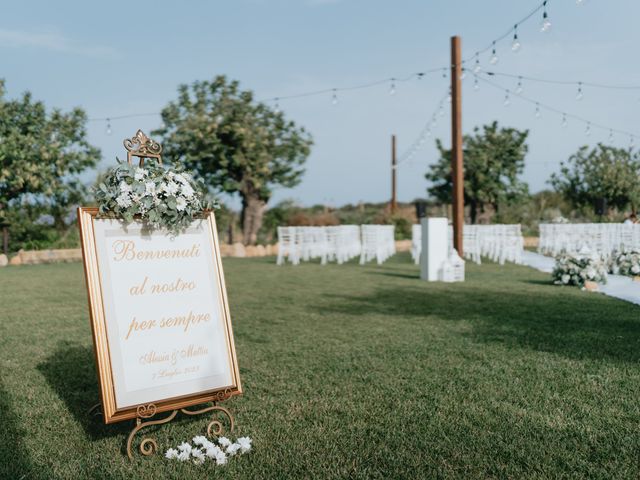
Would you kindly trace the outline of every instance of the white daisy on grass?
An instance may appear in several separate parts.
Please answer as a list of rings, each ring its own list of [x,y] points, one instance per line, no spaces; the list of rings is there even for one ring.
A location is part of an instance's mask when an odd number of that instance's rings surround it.
[[[230,456],[234,456],[241,448],[240,444],[236,443],[233,443],[226,448],[226,453]]]
[[[185,442],[183,442],[177,447],[179,451],[183,452],[187,451],[185,452],[191,453],[192,447],[189,443]]]
[[[204,445],[211,442],[204,436],[202,435],[198,435],[200,436],[194,436],[192,440],[194,444],[199,445]]]
[[[207,446],[205,454],[210,458],[214,459],[221,454],[224,455],[224,452],[217,446],[211,443]]]
[[[252,446],[251,444],[253,440],[249,437],[241,437],[237,439],[236,443],[240,445],[241,451],[241,453],[245,453],[251,450]]]
[[[193,458],[194,458],[194,463],[199,464],[200,464],[204,463],[205,459],[205,454],[199,449],[192,449],[191,453]]]
[[[185,450],[179,453],[177,457],[176,457],[178,461],[183,461],[181,462],[187,461],[190,457],[192,452]]]
[[[220,453],[216,455],[216,464],[219,465],[225,465],[227,462],[227,456],[222,452],[220,452]]]
[[[165,456],[168,459],[177,459],[178,455],[178,451],[176,449],[170,448],[166,451]]]
[[[218,438],[218,443],[223,447],[227,447],[231,445],[233,443],[226,437],[223,436]]]

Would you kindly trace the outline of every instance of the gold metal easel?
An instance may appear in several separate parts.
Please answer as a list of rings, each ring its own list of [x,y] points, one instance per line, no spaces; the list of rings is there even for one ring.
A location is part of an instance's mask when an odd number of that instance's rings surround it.
[[[213,420],[208,423],[206,430],[207,436],[212,438],[217,437],[225,433],[225,424],[228,424],[228,432],[231,433],[235,430],[235,421],[233,416],[229,410],[218,403],[225,400],[231,396],[230,391],[226,390],[215,393],[211,405],[195,410],[184,408],[173,410],[165,418],[154,420],[150,420],[157,414],[157,409],[156,405],[152,403],[138,406],[136,414],[135,425],[131,431],[127,439],[127,454],[130,460],[133,460],[133,452],[132,447],[134,438],[138,432],[147,427],[168,423],[174,419],[179,412],[190,416],[194,416],[212,412],[214,416]],[[142,455],[147,456],[155,454],[158,450],[158,444],[152,437],[144,437],[138,447]],[[99,402],[88,411],[89,415],[101,415],[100,409],[101,405]]]
[[[162,164],[161,156],[162,146],[156,141],[150,138],[139,129],[132,138],[128,138],[123,141],[124,146],[127,151],[127,160],[129,164],[132,164],[132,157],[139,157],[139,166],[143,167],[145,158],[152,158],[157,159],[158,163]]]
[[[206,432],[209,437],[216,437],[222,435],[225,431],[225,424],[228,424],[228,432],[233,433],[235,426],[235,419],[229,410],[218,403],[232,397],[232,392],[228,389],[211,394],[211,405],[195,410],[184,408],[176,409],[164,413],[169,413],[166,417],[153,420],[157,413],[157,406],[153,403],[138,406],[136,410],[135,426],[131,431],[127,439],[127,454],[130,460],[134,460],[132,446],[136,434],[147,427],[169,423],[176,417],[179,412],[190,416],[194,416],[213,412],[214,419],[207,424]],[[139,166],[143,167],[145,159],[155,159],[161,164],[162,146],[138,129],[136,135],[123,141],[124,146],[127,151],[127,162],[132,165],[132,157],[137,157],[139,161]],[[152,437],[144,437],[140,443],[139,448],[142,455],[148,456],[158,452],[158,444]],[[102,404],[98,403],[88,411],[88,415],[101,415]]]

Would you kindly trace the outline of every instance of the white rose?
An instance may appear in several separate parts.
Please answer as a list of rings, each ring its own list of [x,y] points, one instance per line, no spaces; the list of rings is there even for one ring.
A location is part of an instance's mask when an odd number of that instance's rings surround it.
[[[145,195],[154,196],[156,192],[156,187],[154,182],[153,181],[149,181],[145,183]]]
[[[169,195],[175,195],[177,192],[179,187],[177,183],[172,181],[171,182],[165,183],[164,183],[162,187],[163,191],[167,193]]]
[[[179,211],[183,211],[187,207],[187,203],[185,199],[181,197],[178,197],[176,201],[176,209]]]
[[[636,264],[631,267],[631,272],[635,274],[636,274],[640,273],[640,266],[637,264]]]
[[[145,169],[141,168],[136,168],[135,172],[134,177],[136,181],[141,181],[148,173],[149,172]]]
[[[194,194],[195,192],[193,188],[188,183],[184,183],[182,186],[181,191],[182,195],[183,195],[187,198],[191,198]]]
[[[561,280],[563,284],[568,284],[570,280],[570,276],[568,274],[564,274],[563,276],[562,274]]]
[[[127,208],[132,205],[132,202],[130,196],[126,193],[121,193],[116,199],[116,203],[122,208]]]
[[[123,193],[127,193],[131,192],[131,186],[124,181],[121,181],[120,186],[119,184],[120,192]]]

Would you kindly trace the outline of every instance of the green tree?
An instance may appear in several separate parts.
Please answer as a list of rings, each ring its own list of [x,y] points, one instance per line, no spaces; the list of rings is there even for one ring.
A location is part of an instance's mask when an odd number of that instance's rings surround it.
[[[47,204],[53,208],[54,218],[61,220],[65,216],[60,208],[65,206],[55,202],[66,199],[73,200],[76,196],[64,194],[67,188],[77,189],[77,175],[86,169],[95,166],[100,156],[100,151],[86,141],[86,127],[87,117],[83,110],[76,108],[66,114],[56,109],[48,113],[43,102],[33,100],[29,92],[25,93],[19,98],[10,100],[5,97],[4,81],[0,80],[0,222],[3,228],[3,251],[8,254],[10,224],[8,210],[23,201]]]
[[[560,193],[576,207],[590,207],[595,208],[598,203],[605,206],[605,214],[609,207],[613,207],[619,210],[630,208],[635,212],[640,200],[640,163],[638,153],[633,153],[628,150],[599,144],[590,150],[588,146],[583,146],[566,161],[561,163],[560,172],[552,175],[549,182],[556,191]]]
[[[524,170],[524,161],[528,148],[526,142],[528,131],[522,131],[512,128],[501,128],[496,121],[481,128],[475,127],[473,135],[464,135],[463,140],[464,168],[464,201],[470,208],[471,223],[476,222],[478,212],[484,211],[485,206],[491,205],[497,213],[501,204],[510,204],[528,196],[528,185],[517,178]],[[442,142],[438,139],[436,144],[440,157],[425,176],[433,185],[427,190],[431,196],[444,203],[451,203],[452,182],[451,173],[451,150],[443,147]]]
[[[190,85],[179,85],[177,100],[170,102],[162,111],[163,126],[152,133],[162,135],[165,155],[199,174],[212,190],[240,194],[242,201],[241,222],[245,244],[255,244],[262,222],[262,218],[274,186],[292,187],[299,183],[304,170],[303,166],[310,152],[312,141],[308,133],[293,122],[286,120],[283,114],[255,100],[252,92],[240,89],[238,81],[230,81],[224,76],[217,76],[211,81],[198,81]]]

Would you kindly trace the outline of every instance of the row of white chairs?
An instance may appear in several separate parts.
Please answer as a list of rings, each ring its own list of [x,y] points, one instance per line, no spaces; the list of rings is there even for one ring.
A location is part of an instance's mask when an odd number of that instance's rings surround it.
[[[301,262],[319,258],[323,265],[330,261],[336,261],[339,265],[359,255],[361,264],[375,258],[379,264],[395,253],[394,226],[384,225],[341,225],[339,226],[286,226],[277,228],[279,246],[277,260],[278,265],[284,264],[287,258],[291,264],[297,265]]]
[[[482,256],[487,257],[494,261],[502,265],[506,262],[512,262],[518,264],[522,264],[522,256],[524,249],[524,240],[521,230],[521,224],[496,224],[492,225],[465,225],[463,231],[463,245],[465,257],[470,258],[480,265]]]
[[[540,253],[555,256],[563,252],[576,253],[585,248],[597,253],[603,259],[609,259],[615,252],[633,249],[640,250],[640,224],[600,223],[583,223],[581,224],[539,224],[540,232],[538,249]]]
[[[494,225],[463,225],[463,249],[465,257],[480,265],[482,255],[489,258],[503,265],[507,260],[518,264],[522,263],[522,254],[524,247],[524,241],[519,224],[498,224]],[[415,263],[419,264],[422,243],[421,238],[421,225],[412,225],[412,241],[411,254]],[[453,250],[453,228],[449,227],[449,250]]]
[[[395,243],[395,227],[392,225],[361,225],[362,239],[362,247],[360,259],[360,264],[364,264],[368,261],[375,259],[380,265],[396,252]]]

